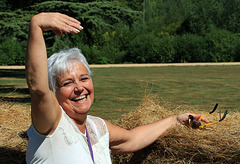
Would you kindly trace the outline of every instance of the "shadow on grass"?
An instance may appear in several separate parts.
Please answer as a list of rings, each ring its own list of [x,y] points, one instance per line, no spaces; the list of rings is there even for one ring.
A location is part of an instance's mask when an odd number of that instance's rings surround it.
[[[29,94],[29,92],[28,88],[17,88],[16,86],[12,85],[0,85],[0,93],[8,93],[15,92],[23,94]]]
[[[3,94],[3,93],[7,95],[0,95],[0,99],[5,101],[12,102],[26,103],[30,103],[31,101],[28,88],[17,88],[14,86],[4,86],[0,85],[0,93]],[[18,96],[11,96],[14,95],[13,94]]]
[[[1,151],[0,156],[1,154],[0,160],[1,162],[0,163],[9,164],[23,164],[27,163],[25,161],[25,152],[23,152],[9,148],[5,147],[0,147],[0,153]]]
[[[29,92],[28,88],[20,87],[13,85],[9,85],[5,84],[7,85],[0,85],[0,100],[15,102],[24,103],[30,103],[30,99]],[[3,78],[24,78],[26,77],[25,73],[25,69],[0,69],[0,77]]]
[[[0,93],[2,94],[6,94],[4,95],[0,95],[0,99],[5,101],[12,102],[26,103],[30,103],[31,101],[28,88],[17,88],[16,86],[12,85],[7,85],[9,86],[4,85],[0,85]],[[15,96],[16,95],[18,96]]]
[[[25,73],[25,69],[0,69],[0,77],[10,77],[21,78],[25,78],[26,77]]]
[[[25,103],[30,103],[31,101],[30,95],[29,97],[8,97],[0,96],[0,100],[10,102]]]
[[[26,164],[25,156],[25,152],[15,149],[6,147],[0,147],[0,163],[9,164]],[[27,132],[26,131],[19,133],[19,136],[25,140],[28,140]],[[25,147],[23,148],[19,148],[22,149],[26,149]]]

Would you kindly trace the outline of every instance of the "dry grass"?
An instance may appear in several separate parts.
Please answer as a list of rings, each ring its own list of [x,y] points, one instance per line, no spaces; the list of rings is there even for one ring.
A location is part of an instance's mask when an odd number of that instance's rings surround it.
[[[212,126],[208,129],[198,131],[181,127],[171,129],[150,146],[138,152],[126,155],[113,156],[113,163],[194,163],[239,163],[240,159],[240,135],[239,124],[240,112],[229,112],[225,120],[218,124]],[[0,163],[24,163],[25,153],[27,146],[27,140],[26,131],[30,124],[30,106],[26,105],[22,105],[4,102],[0,102],[0,134],[1,140],[0,144],[1,148],[1,153]],[[158,104],[154,97],[148,96],[137,110],[129,113],[120,118],[117,122],[117,124],[128,129],[155,121],[173,114],[182,113],[185,111],[193,111],[198,113],[200,112],[188,106],[182,106],[172,111],[169,104]],[[208,117],[211,120],[218,120],[219,116],[216,113]],[[202,111],[199,113],[207,113]]]
[[[1,140],[0,144],[1,150],[1,156],[0,163],[5,163],[9,164],[14,163],[14,164],[19,163],[24,163],[25,159],[25,153],[27,146],[27,137],[26,132],[30,124],[30,106],[26,105],[22,105],[11,103],[4,102],[0,102],[0,136]]]
[[[146,164],[155,163],[235,163],[233,164],[239,163],[240,159],[240,119],[240,112],[229,112],[225,120],[206,129],[202,130],[195,130],[179,126],[171,129],[150,146],[138,152],[126,155],[113,156],[113,163],[133,163],[131,164],[142,163]],[[177,113],[181,113],[188,111],[205,114],[206,110],[201,112],[193,109],[187,106],[182,106],[175,110],[169,110],[168,105],[164,105],[157,104],[153,97],[147,97],[137,111],[128,113],[118,120],[117,124],[122,127],[129,129],[133,128],[137,126],[147,124]],[[219,116],[216,112],[206,118],[214,121],[219,120]]]

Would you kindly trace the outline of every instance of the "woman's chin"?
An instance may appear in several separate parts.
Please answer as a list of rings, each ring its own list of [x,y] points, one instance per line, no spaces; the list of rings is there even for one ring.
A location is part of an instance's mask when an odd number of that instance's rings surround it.
[[[91,105],[88,103],[74,103],[72,104],[73,110],[76,114],[87,114],[90,109]]]

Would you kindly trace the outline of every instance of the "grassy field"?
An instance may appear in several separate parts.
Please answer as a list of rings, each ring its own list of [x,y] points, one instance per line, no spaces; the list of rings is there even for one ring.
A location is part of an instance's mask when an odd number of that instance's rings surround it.
[[[95,89],[95,101],[90,113],[90,114],[100,116],[109,120],[114,120],[122,114],[137,108],[146,94],[152,94],[157,96],[160,104],[169,104],[170,107],[174,109],[180,106],[186,105],[201,110],[210,110],[214,107],[215,103],[219,103],[219,111],[230,110],[240,110],[240,74],[239,76],[240,65],[235,66],[186,66],[148,67],[119,68],[92,68],[93,74],[93,78]],[[0,95],[3,100],[12,101],[16,101],[22,103],[30,103],[30,100],[25,80],[25,70],[14,70],[0,69]]]
[[[92,68],[94,74],[93,78],[95,89],[95,101],[90,114],[99,116],[109,120],[120,126],[127,128],[152,122],[171,115],[184,112],[191,110],[197,113],[206,113],[214,107],[215,103],[219,103],[218,111],[224,112],[227,108],[229,112],[226,118],[221,123],[210,126],[210,129],[205,129],[197,131],[186,128],[176,128],[171,130],[147,148],[133,154],[120,156],[113,156],[113,163],[117,163],[127,161],[132,161],[132,163],[161,163],[239,163],[239,157],[240,131],[239,127],[240,95],[239,75],[240,65],[236,66],[172,66],[160,67]],[[0,99],[5,100],[0,102],[0,137],[1,163],[6,163],[13,164],[17,163],[22,164],[25,160],[25,153],[27,146],[27,136],[26,132],[31,122],[30,115],[30,99],[25,80],[25,71],[18,69],[14,70],[0,69]],[[214,121],[220,117],[216,113],[207,117]],[[137,108],[139,109],[133,112],[127,113]],[[128,114],[121,117],[124,112]]]

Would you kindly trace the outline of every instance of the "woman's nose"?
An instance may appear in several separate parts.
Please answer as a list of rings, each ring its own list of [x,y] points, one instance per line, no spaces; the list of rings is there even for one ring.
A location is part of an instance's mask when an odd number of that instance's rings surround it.
[[[82,92],[84,89],[83,85],[82,85],[79,83],[75,83],[75,86],[74,91],[77,92]]]

